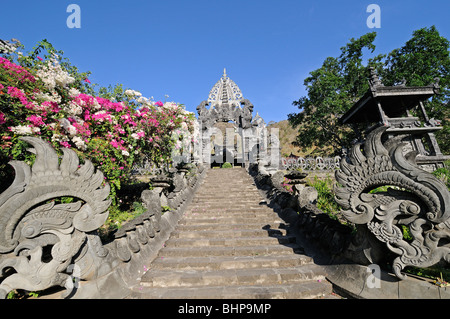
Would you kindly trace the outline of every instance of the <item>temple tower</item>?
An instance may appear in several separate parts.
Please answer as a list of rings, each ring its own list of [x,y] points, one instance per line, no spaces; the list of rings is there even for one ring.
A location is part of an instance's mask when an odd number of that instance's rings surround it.
[[[249,162],[257,158],[259,154],[252,154],[256,152],[267,151],[260,147],[266,145],[262,140],[265,123],[259,115],[253,116],[253,105],[249,100],[244,98],[239,86],[227,75],[225,68],[222,76],[216,83],[209,92],[208,100],[202,101],[197,108],[200,131],[200,141],[202,145],[200,146],[202,162],[215,166],[219,166],[225,162],[240,166],[247,167]]]

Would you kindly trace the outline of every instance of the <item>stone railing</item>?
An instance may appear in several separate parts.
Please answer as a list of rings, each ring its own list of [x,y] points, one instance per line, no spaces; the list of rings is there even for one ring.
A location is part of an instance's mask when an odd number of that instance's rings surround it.
[[[141,197],[147,211],[121,227],[113,236],[112,241],[104,244],[96,231],[107,221],[109,204],[109,186],[104,181],[103,174],[88,161],[80,166],[76,153],[69,149],[63,149],[63,156],[61,160],[50,144],[34,137],[23,137],[22,140],[32,145],[37,158],[32,167],[23,162],[14,161],[10,163],[16,171],[15,179],[11,186],[0,195],[0,297],[5,298],[10,291],[17,289],[32,291],[41,291],[58,285],[67,289],[60,297],[89,298],[123,298],[130,294],[130,289],[136,282],[136,277],[143,273],[150,262],[155,258],[177,223],[205,172],[202,166],[194,166],[189,169],[174,170],[172,179],[159,176],[152,178],[153,189],[142,191]],[[161,199],[171,209],[162,215]],[[73,202],[65,203],[59,199],[71,197]]]
[[[155,164],[148,159],[146,157],[146,159],[142,161],[142,163],[134,165],[131,170],[131,175],[155,175],[162,173],[163,170]]]
[[[294,157],[290,157],[282,158],[281,163],[283,169],[290,170],[295,169],[299,169],[303,171],[326,170],[336,170],[340,169],[340,165],[341,157],[338,156],[334,157],[321,157],[299,157],[298,158]]]
[[[316,202],[318,193],[316,189],[305,184],[304,179],[308,174],[295,171],[286,174],[281,171],[271,175],[265,172],[265,170],[259,170],[258,164],[252,164],[249,169],[250,174],[254,179],[257,187],[264,191],[271,207],[277,212],[282,219],[289,223],[291,231],[300,233],[308,238],[312,238],[319,248],[325,251],[332,259],[343,258],[352,240],[351,232],[351,228],[341,224],[336,220],[333,219],[316,207]],[[289,192],[281,186],[285,176],[293,183],[293,192]]]

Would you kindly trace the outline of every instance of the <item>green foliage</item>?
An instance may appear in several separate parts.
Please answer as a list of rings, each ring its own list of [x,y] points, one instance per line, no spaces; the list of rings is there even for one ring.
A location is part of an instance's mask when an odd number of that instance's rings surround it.
[[[145,206],[139,202],[133,202],[130,210],[126,211],[120,209],[119,206],[111,206],[109,209],[109,215],[107,220],[103,226],[99,230],[99,235],[104,241],[108,241],[109,237],[111,233],[118,229],[127,222],[131,220],[144,213],[146,210]]]
[[[390,188],[392,187],[389,185],[383,185],[369,191],[369,194],[373,194],[383,192],[385,192]]]
[[[355,137],[353,131],[346,127],[339,125],[338,120],[368,88],[367,75],[367,69],[363,64],[363,50],[375,51],[374,41],[377,33],[373,32],[365,35],[358,39],[351,39],[349,44],[341,48],[341,54],[338,58],[328,57],[324,62],[321,68],[311,72],[309,77],[305,79],[304,84],[309,94],[292,103],[300,109],[300,113],[293,113],[288,115],[289,122],[295,127],[299,128],[296,145],[300,147],[310,147],[314,145],[330,145],[337,151],[341,146],[346,145]],[[379,68],[380,62],[383,56],[376,56],[368,61],[369,65]]]
[[[91,71],[81,72],[79,71],[78,67],[72,64],[68,58],[64,56],[64,51],[55,49],[51,43],[46,39],[45,39],[37,43],[37,44],[27,55],[19,56],[17,59],[18,63],[23,66],[29,68],[35,68],[40,65],[43,65],[45,62],[56,58],[63,69],[69,73],[75,80],[73,86],[77,88],[82,93],[93,95],[95,94],[94,90],[95,84],[89,85],[89,83],[85,81],[91,75]],[[59,90],[59,94],[65,95],[64,90]],[[43,60],[38,63],[38,57],[39,57]]]
[[[445,163],[445,167],[440,168],[434,171],[433,174],[435,176],[439,179],[443,181],[445,183],[449,190],[450,192],[450,161],[448,161]]]
[[[409,228],[405,225],[400,225],[402,230],[403,236],[403,237],[406,241],[411,242],[413,239],[413,237]]]
[[[450,282],[450,269],[443,268],[438,266],[433,266],[428,268],[410,267],[406,267],[404,271],[407,273],[422,277],[437,280],[435,279],[442,278],[445,282]]]
[[[133,90],[125,90],[121,84],[99,88],[97,94],[88,78],[91,72],[81,72],[63,56],[64,52],[56,49],[45,39],[40,42],[27,54],[9,52],[0,54],[0,193],[10,186],[14,178],[14,171],[7,163],[12,160],[24,161],[31,166],[36,156],[27,150],[30,145],[18,139],[24,135],[37,136],[51,143],[60,156],[62,147],[70,148],[76,152],[82,164],[89,159],[104,174],[105,180],[111,186],[110,195],[112,203],[108,228],[117,226],[136,215],[140,209],[122,212],[118,192],[123,185],[130,183],[130,174],[133,166],[147,160],[156,166],[169,168],[175,151],[179,152],[189,138],[194,129],[195,115],[184,110],[184,105],[171,102],[164,103],[143,97],[141,93]],[[18,47],[24,48],[19,42]]]
[[[165,212],[167,212],[171,210],[170,206],[161,206],[163,214]]]
[[[443,130],[435,133],[442,152],[445,154],[450,154],[450,140],[448,137],[450,133],[449,123],[450,119],[450,112],[448,105],[450,98],[450,44],[449,40],[439,34],[435,26],[429,28],[424,28],[414,31],[412,38],[405,43],[401,48],[393,50],[387,57],[385,62],[385,66],[381,71],[382,82],[386,85],[392,85],[399,84],[404,78],[408,86],[425,86],[435,82],[437,77],[439,80],[440,92],[436,95],[425,105],[429,118],[434,118],[442,121]]]
[[[222,164],[221,168],[232,168],[233,167],[231,163],[227,162],[226,162]]]
[[[340,210],[340,206],[336,203],[335,199],[334,188],[334,181],[332,178],[328,177],[324,179],[314,176],[314,178],[308,181],[308,184],[316,189],[318,193],[317,203],[316,206],[321,210],[326,213],[331,217],[338,220],[338,213]]]
[[[36,291],[16,290],[11,290],[13,291],[9,292],[6,298],[9,299],[23,299],[34,298],[38,298],[42,292],[43,291]]]

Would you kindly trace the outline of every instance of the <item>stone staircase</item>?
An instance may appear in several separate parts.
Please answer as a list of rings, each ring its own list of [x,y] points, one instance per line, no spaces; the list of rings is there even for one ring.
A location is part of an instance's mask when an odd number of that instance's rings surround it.
[[[306,256],[286,230],[286,226],[274,211],[268,207],[245,169],[235,168],[231,169],[210,169],[174,232],[140,279],[140,284],[133,288],[132,298],[208,299],[293,298],[316,298],[331,297],[332,286],[325,278],[325,273],[322,267],[313,263],[312,258]]]

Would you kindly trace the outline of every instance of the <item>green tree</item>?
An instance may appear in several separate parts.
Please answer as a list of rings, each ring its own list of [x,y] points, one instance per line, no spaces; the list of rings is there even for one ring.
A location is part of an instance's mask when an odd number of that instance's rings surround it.
[[[393,50],[387,57],[385,63],[385,68],[381,71],[382,81],[384,85],[395,85],[405,80],[407,86],[425,86],[435,82],[435,78],[439,78],[440,94],[436,95],[428,102],[425,105],[428,116],[442,121],[443,130],[436,134],[441,150],[444,154],[450,154],[450,141],[449,137],[450,131],[449,123],[450,119],[450,112],[448,106],[450,98],[450,53],[449,55],[450,42],[446,38],[441,36],[434,25],[429,28],[424,28],[414,31],[412,38],[405,43],[401,48]]]
[[[304,84],[309,94],[292,103],[300,109],[299,113],[288,114],[288,120],[294,128],[298,127],[298,135],[294,145],[301,147],[310,147],[315,145],[332,146],[331,151],[318,150],[327,153],[337,153],[343,145],[348,145],[355,136],[351,129],[338,124],[339,117],[347,111],[368,89],[367,74],[367,67],[363,65],[365,49],[372,53],[375,49],[374,41],[377,33],[373,32],[362,36],[357,39],[352,38],[348,44],[342,48],[340,57],[328,57],[324,62],[321,68],[311,72],[309,77],[305,79]],[[368,59],[368,64],[379,70],[382,66],[383,54]]]
[[[24,67],[31,68],[35,67],[39,64],[45,63],[43,62],[37,62],[38,57],[46,61],[56,59],[63,69],[69,73],[75,80],[74,84],[71,86],[78,89],[82,93],[93,95],[95,94],[94,87],[98,84],[90,84],[88,78],[91,74],[91,71],[84,72],[80,72],[78,68],[70,62],[68,58],[64,57],[64,51],[55,49],[51,43],[46,39],[38,42],[36,46],[26,55],[17,58],[19,64]],[[60,95],[64,95],[63,91],[59,90]],[[24,47],[20,45],[22,49]]]
[[[386,55],[380,54],[370,58],[366,58],[367,49],[371,55],[375,49],[374,41],[376,36],[375,32],[369,33],[357,39],[352,38],[348,44],[341,48],[341,54],[338,58],[329,57],[325,60],[321,68],[311,72],[309,77],[304,80],[308,95],[292,103],[299,108],[300,112],[289,114],[288,119],[293,127],[298,127],[298,135],[294,145],[301,147],[310,147],[314,145],[331,146],[335,153],[344,146],[350,146],[355,134],[352,129],[339,125],[338,120],[355,102],[365,94],[368,89],[368,67],[374,67],[381,78],[383,84],[388,86],[398,84],[405,80],[408,86],[424,86],[435,82],[435,77],[440,79],[440,94],[433,97],[431,101],[425,104],[429,117],[442,120],[443,129],[436,136],[444,154],[450,153],[449,128],[450,69],[449,46],[449,41],[440,35],[436,28],[432,26],[414,31],[412,38],[400,48],[393,51]],[[367,65],[362,64],[367,60]]]

